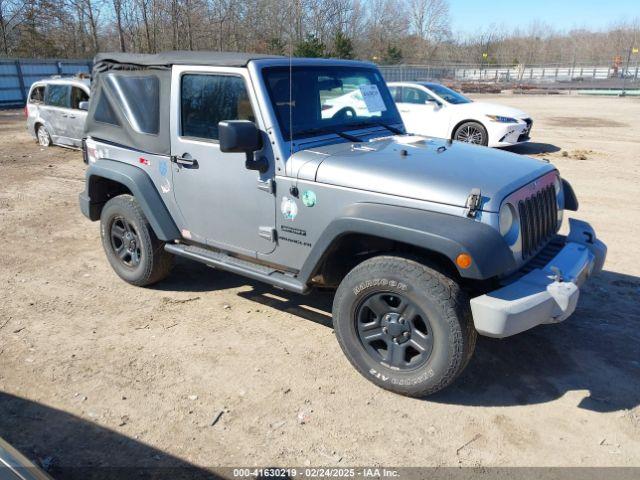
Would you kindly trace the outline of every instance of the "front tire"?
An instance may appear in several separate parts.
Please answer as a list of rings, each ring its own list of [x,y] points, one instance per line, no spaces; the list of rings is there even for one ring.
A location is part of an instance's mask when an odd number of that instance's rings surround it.
[[[39,145],[45,147],[49,147],[51,144],[51,138],[45,126],[40,124],[37,128],[36,133]]]
[[[456,129],[453,135],[453,140],[460,141],[460,142],[476,144],[477,145],[488,146],[489,137],[486,128],[481,124],[477,122],[465,122]]]
[[[161,281],[169,275],[173,265],[173,256],[164,250],[165,243],[158,239],[150,226],[135,197],[128,195],[120,195],[109,200],[105,205],[101,213],[101,233],[102,243],[108,260],[115,272],[125,281],[135,286],[146,286]]]
[[[365,261],[354,268],[342,281],[336,293],[333,308],[333,323],[338,342],[350,362],[364,377],[383,388],[406,396],[421,397],[437,392],[452,383],[465,367],[473,352],[477,335],[472,322],[468,297],[455,281],[436,270],[414,260],[397,256],[378,256]]]

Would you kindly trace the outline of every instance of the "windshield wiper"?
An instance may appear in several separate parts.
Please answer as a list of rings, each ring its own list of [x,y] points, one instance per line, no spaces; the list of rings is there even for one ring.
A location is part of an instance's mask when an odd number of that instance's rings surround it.
[[[295,133],[296,136],[311,134],[321,134],[319,133],[335,134],[351,142],[358,143],[363,142],[363,140],[356,136],[352,135],[333,129],[322,128],[313,128],[300,131]]]
[[[378,122],[376,122],[376,125],[381,126],[385,128],[391,132],[398,135],[404,134],[405,132],[400,129],[397,128],[384,123]]]
[[[345,133],[345,132],[336,131],[332,133],[335,133],[341,137],[349,141],[358,143],[363,142],[363,140],[356,136]]]
[[[354,127],[355,128],[362,127],[366,128],[367,127],[376,127],[374,126],[382,127],[397,135],[406,133],[400,129],[396,128],[384,123],[380,122],[361,122],[359,123],[349,124],[350,128]]]

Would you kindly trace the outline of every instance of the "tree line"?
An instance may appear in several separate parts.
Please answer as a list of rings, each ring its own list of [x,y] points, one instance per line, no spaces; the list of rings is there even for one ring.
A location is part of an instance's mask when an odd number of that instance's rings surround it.
[[[452,33],[448,0],[0,0],[0,55],[7,57],[90,58],[98,51],[118,51],[152,53],[167,50],[245,51],[300,56],[368,59],[382,64],[459,63],[511,64],[586,63],[610,64],[618,61],[640,43],[640,20],[626,20],[601,31],[584,30],[556,31],[547,25],[535,22],[525,29],[512,29],[499,25],[487,25],[472,34]]]

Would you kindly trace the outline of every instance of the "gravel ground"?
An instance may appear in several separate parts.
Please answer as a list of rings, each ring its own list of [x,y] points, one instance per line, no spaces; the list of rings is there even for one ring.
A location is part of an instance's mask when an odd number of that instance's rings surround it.
[[[550,158],[573,185],[580,200],[580,217],[590,222],[610,249],[605,271],[585,288],[575,315],[562,324],[545,326],[506,340],[480,339],[471,365],[451,388],[425,400],[407,399],[377,388],[357,374],[341,353],[331,329],[330,298],[327,294],[305,297],[277,291],[231,274],[181,260],[169,280],[149,289],[134,288],[119,280],[109,267],[100,244],[98,224],[89,222],[79,212],[76,195],[82,190],[84,169],[79,152],[57,148],[42,149],[26,133],[21,112],[0,112],[0,229],[3,246],[0,257],[0,435],[59,477],[68,476],[70,466],[194,466],[206,468],[243,465],[544,466],[640,466],[640,266],[635,257],[640,236],[640,99],[504,95],[476,97],[522,108],[534,117],[533,142],[513,151]]]

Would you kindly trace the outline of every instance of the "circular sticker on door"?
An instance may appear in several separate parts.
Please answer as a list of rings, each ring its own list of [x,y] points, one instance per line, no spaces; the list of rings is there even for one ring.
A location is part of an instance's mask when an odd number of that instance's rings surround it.
[[[302,199],[303,204],[308,207],[313,207],[316,203],[316,195],[314,191],[310,190],[307,190],[303,192]]]
[[[286,196],[282,198],[281,207],[281,212],[286,220],[294,220],[298,212],[298,208],[296,202],[290,198]]]

